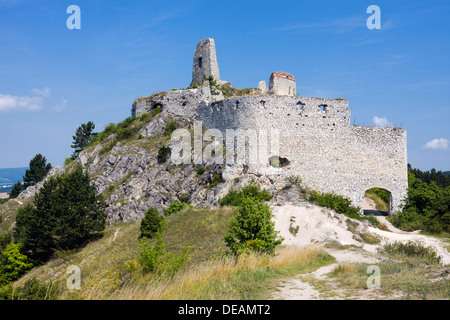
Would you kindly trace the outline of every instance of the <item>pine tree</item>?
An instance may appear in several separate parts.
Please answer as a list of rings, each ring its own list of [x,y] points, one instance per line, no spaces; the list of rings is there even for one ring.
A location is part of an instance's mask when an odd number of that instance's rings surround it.
[[[36,195],[34,201],[34,206],[28,205],[19,209],[16,219],[16,225],[14,231],[14,240],[22,244],[24,253],[33,260],[37,262],[45,262],[51,255],[55,247],[54,234],[54,229],[57,222],[55,218],[57,211],[58,196],[57,191],[61,178],[57,177],[52,177],[46,181],[41,189]]]
[[[85,150],[94,137],[98,134],[94,132],[95,126],[95,124],[91,121],[87,122],[89,123],[84,123],[79,126],[76,131],[75,135],[73,137],[73,145],[70,146],[75,149],[74,154],[73,152],[72,158],[74,159],[78,156],[81,151]]]
[[[36,262],[44,262],[52,255],[55,250],[70,250],[80,247],[94,237],[99,236],[106,226],[106,219],[105,204],[101,195],[97,195],[95,186],[91,184],[88,174],[83,172],[82,166],[78,166],[70,173],[64,176],[51,177],[44,184],[35,197],[33,205],[28,205],[20,209],[17,215],[14,231],[14,239],[23,246],[24,253]]]
[[[94,185],[90,183],[90,179],[87,172],[84,173],[81,166],[77,166],[72,172],[65,176],[61,183],[57,192],[57,202],[55,206],[57,224],[54,230],[54,235],[57,240],[55,244],[57,249],[62,250],[69,250],[84,245],[88,240],[101,234],[106,225],[106,219],[105,204],[102,196],[96,194],[96,189]]]
[[[157,209],[153,207],[150,207],[146,213],[144,217],[141,222],[140,230],[141,232],[140,238],[153,238],[156,234],[162,230],[164,221],[164,216],[160,215]]]
[[[38,183],[43,180],[48,173],[52,167],[50,163],[47,164],[47,159],[43,156],[41,154],[37,154],[29,163],[29,169],[27,169],[23,178],[25,188],[32,186]]]
[[[25,189],[23,184],[20,182],[18,182],[14,184],[10,193],[9,196],[12,199],[17,198],[21,192]]]

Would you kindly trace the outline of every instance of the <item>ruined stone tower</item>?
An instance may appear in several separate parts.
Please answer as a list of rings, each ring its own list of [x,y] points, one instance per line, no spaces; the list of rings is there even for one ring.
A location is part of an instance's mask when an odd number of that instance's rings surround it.
[[[204,80],[204,76],[208,77],[211,76],[217,81],[220,81],[219,70],[216,55],[215,44],[214,39],[209,38],[201,41],[197,44],[197,48],[194,55],[193,66],[192,80],[191,85],[196,84],[201,84]]]
[[[269,94],[273,95],[296,96],[296,80],[294,76],[282,71],[277,72],[273,72],[270,78],[269,87]]]

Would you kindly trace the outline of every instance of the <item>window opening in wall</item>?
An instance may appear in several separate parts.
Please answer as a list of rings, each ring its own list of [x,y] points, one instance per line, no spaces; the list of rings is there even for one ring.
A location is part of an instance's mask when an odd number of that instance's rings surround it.
[[[300,102],[298,102],[297,105],[300,110],[303,110],[305,105],[304,103]]]
[[[202,68],[202,58],[200,58],[202,57],[198,58],[198,65],[201,70]]]
[[[271,167],[285,169],[290,169],[290,161],[286,158],[277,156],[273,156],[268,159],[267,167]]]
[[[321,105],[319,106],[320,110],[321,111],[322,111],[326,112],[327,110],[327,105]]]

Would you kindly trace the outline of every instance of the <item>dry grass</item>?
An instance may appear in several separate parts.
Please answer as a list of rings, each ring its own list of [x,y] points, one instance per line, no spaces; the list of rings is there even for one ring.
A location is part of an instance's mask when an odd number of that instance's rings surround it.
[[[380,211],[381,212],[387,213],[389,209],[388,208],[388,204],[385,203],[377,194],[369,192],[366,192],[365,197],[366,197],[373,200],[374,201],[376,206],[376,210]]]
[[[336,276],[349,273],[353,273],[355,270],[354,266],[352,264],[344,263],[345,264],[340,264],[337,266],[335,268],[332,272],[332,276]]]
[[[139,255],[138,239],[140,223],[117,223],[107,228],[103,238],[86,246],[78,251],[64,254],[33,270],[14,285],[22,286],[27,279],[35,278],[41,282],[52,282],[58,289],[58,299],[85,299],[89,300],[116,299],[124,300],[201,299],[264,299],[281,278],[312,271],[330,262],[334,259],[317,247],[302,248],[290,247],[280,247],[275,256],[253,254],[236,259],[223,253],[226,249],[223,238],[232,214],[232,208],[203,209],[197,208],[189,208],[165,218],[167,223],[163,236],[167,250],[176,255],[189,245],[191,249],[191,259],[174,277],[162,276],[144,272],[138,261]],[[67,290],[66,283],[68,277],[67,270],[72,264],[81,268],[81,290]]]
[[[306,248],[284,247],[279,250],[277,255],[273,257],[257,255],[252,255],[236,260],[232,257],[226,257],[205,261],[196,265],[192,265],[173,279],[162,278],[150,279],[141,279],[135,283],[130,283],[109,295],[103,290],[95,290],[89,295],[89,299],[147,300],[162,300],[166,299],[173,300],[184,300],[199,299],[203,300],[226,299],[251,299],[260,294],[260,289],[264,290],[264,280],[268,283],[274,278],[286,275],[291,268],[309,270],[306,266],[318,266],[317,262],[324,257],[321,248],[315,247]]]

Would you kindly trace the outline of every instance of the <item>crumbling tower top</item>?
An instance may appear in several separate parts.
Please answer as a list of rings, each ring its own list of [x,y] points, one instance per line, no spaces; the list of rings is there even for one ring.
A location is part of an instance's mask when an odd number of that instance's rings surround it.
[[[294,76],[282,71],[277,72],[273,72],[270,78],[269,85],[269,94],[275,95],[296,96],[296,80]]]
[[[214,39],[208,38],[201,41],[197,44],[197,48],[194,55],[193,68],[193,73],[191,85],[196,84],[201,84],[204,80],[204,76],[208,77],[211,76],[217,81],[220,81],[219,70],[216,55],[215,44]]]

